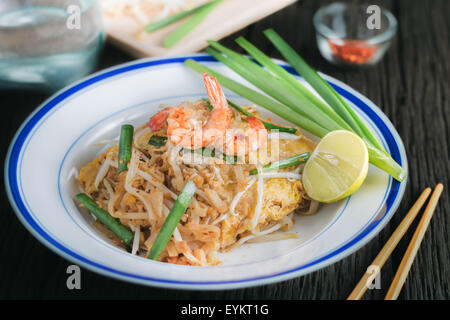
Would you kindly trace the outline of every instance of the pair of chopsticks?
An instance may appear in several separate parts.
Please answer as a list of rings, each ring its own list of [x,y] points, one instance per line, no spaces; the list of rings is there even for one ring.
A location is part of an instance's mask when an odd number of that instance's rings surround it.
[[[421,219],[410,242],[384,300],[395,300],[399,295],[416,255],[434,212],[443,189],[443,184],[437,184],[425,209]],[[426,201],[431,192],[431,188],[426,188],[412,207],[371,264],[376,268],[371,268],[374,272],[366,272],[346,300],[359,300],[363,295],[388,258],[395,248]]]

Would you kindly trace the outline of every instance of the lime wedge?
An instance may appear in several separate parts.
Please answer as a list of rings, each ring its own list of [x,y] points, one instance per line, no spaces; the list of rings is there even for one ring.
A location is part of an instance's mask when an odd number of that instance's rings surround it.
[[[342,199],[356,192],[362,184],[367,176],[369,160],[367,147],[364,141],[357,135],[349,131],[340,130],[333,131],[324,136],[317,146],[304,168],[302,180],[305,190],[309,197],[317,201],[329,203]]]

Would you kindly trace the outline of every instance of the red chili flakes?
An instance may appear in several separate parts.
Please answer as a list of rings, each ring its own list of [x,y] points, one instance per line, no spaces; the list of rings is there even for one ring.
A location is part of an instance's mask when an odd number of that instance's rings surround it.
[[[360,64],[362,64],[368,61],[372,58],[376,51],[376,47],[369,45],[366,41],[352,40],[341,40],[344,44],[337,44],[332,42],[332,40],[328,40],[328,42],[332,51],[335,56],[346,62]]]

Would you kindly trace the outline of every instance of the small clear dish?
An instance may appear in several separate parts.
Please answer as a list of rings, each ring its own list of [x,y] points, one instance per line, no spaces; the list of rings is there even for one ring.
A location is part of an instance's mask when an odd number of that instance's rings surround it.
[[[357,66],[374,65],[381,59],[390,46],[391,41],[397,30],[397,21],[392,13],[376,5],[366,5],[336,2],[319,9],[314,16],[314,23],[318,47],[323,57],[330,62],[337,65]]]

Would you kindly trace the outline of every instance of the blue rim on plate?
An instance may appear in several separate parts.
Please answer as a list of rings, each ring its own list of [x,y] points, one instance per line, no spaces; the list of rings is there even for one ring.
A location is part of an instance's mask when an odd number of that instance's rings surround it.
[[[401,183],[390,178],[392,182],[385,201],[385,209],[383,214],[369,224],[355,237],[330,253],[304,265],[279,273],[255,278],[227,281],[189,282],[145,277],[112,269],[107,266],[89,260],[66,247],[50,236],[33,218],[20,195],[20,186],[17,177],[19,159],[22,149],[30,134],[38,123],[54,108],[64,100],[83,89],[108,78],[140,69],[169,64],[182,64],[185,60],[190,58],[199,62],[219,62],[209,55],[194,55],[160,59],[150,59],[140,60],[108,69],[93,75],[57,93],[45,102],[33,113],[28,117],[19,129],[12,141],[8,151],[5,163],[5,185],[9,199],[19,219],[30,232],[40,241],[54,252],[93,271],[127,281],[155,286],[190,289],[225,289],[260,285],[285,280],[311,272],[340,260],[357,250],[375,236],[388,222],[396,210],[402,198],[406,185],[406,180]],[[326,76],[327,80],[339,94],[350,101],[375,124],[387,143],[388,151],[395,160],[407,170],[406,154],[401,139],[393,126],[381,110],[366,98],[338,80]],[[298,75],[292,67],[282,62],[276,61],[290,73]]]

